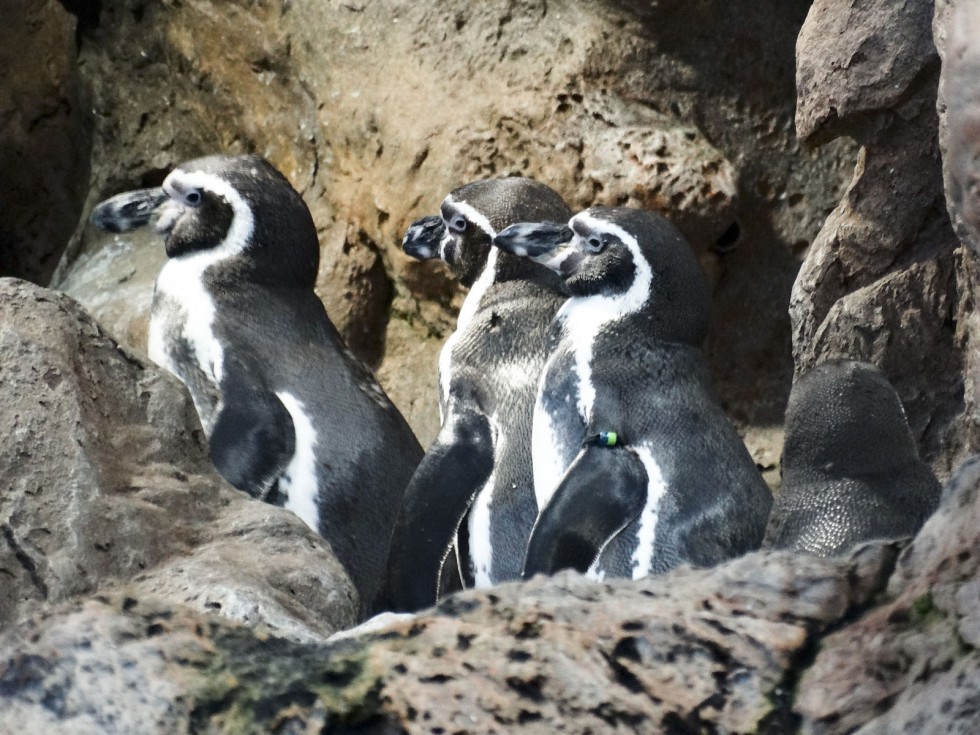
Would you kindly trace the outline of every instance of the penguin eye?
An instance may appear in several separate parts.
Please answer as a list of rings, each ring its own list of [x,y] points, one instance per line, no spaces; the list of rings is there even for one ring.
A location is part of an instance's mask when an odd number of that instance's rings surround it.
[[[192,207],[196,207],[200,205],[202,201],[202,192],[198,189],[191,189],[184,197],[185,203]]]
[[[467,226],[467,222],[464,216],[456,213],[448,223],[449,228],[456,232],[461,233],[465,231]]]
[[[593,234],[587,238],[586,242],[589,252],[596,254],[600,253],[605,247],[605,243],[599,235]]]

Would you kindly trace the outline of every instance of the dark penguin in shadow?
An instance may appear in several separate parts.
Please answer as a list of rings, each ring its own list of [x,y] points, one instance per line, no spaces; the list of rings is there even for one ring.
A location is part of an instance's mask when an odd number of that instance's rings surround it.
[[[187,385],[209,439],[213,461],[221,474],[235,487],[294,512],[328,541],[358,589],[364,615],[386,608],[384,580],[391,530],[405,488],[423,454],[410,428],[370,373],[348,351],[314,291],[319,259],[319,245],[314,224],[304,201],[279,172],[258,156],[213,156],[184,163],[169,174],[161,187],[120,194],[97,206],[91,220],[104,229],[123,231],[153,222],[163,238],[168,258],[156,281],[149,330],[149,356]]]
[[[785,416],[785,440],[782,461],[782,486],[776,498],[764,542],[764,548],[785,549],[821,556],[842,555],[863,541],[914,536],[939,504],[942,488],[930,469],[919,457],[899,397],[884,375],[873,364],[835,359],[816,366],[794,383]]]
[[[420,219],[408,229],[403,249],[418,259],[441,258],[469,292],[459,313],[457,328],[442,350],[439,362],[441,429],[409,485],[394,533],[389,568],[390,597],[396,609],[413,610],[433,605],[443,590],[439,582],[447,576],[447,559],[455,542],[460,574],[466,585],[482,587],[520,577],[526,543],[537,513],[531,462],[531,425],[537,381],[546,360],[545,334],[563,299],[558,278],[546,268],[491,248],[496,231],[514,222],[540,218],[567,218],[571,213],[557,192],[531,179],[515,177],[474,182],[454,190],[443,200],[440,216]]]
[[[653,213],[634,209],[596,207],[576,215],[566,224],[519,224],[499,232],[494,245],[543,264],[560,274],[568,297],[550,329],[550,355],[537,395],[533,425],[534,484],[541,510],[529,542],[524,577],[571,568],[598,578],[609,576],[635,578],[666,571],[683,563],[710,566],[760,547],[772,498],[746,448],[711,393],[710,375],[700,349],[709,324],[710,298],[704,276],[690,247],[668,221]]]

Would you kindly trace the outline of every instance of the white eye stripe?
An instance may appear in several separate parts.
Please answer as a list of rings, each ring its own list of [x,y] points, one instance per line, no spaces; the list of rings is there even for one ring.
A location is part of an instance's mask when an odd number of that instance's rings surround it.
[[[491,239],[497,234],[487,218],[480,212],[466,202],[456,200],[450,195],[446,197],[445,202],[450,204],[471,223],[477,227]]]

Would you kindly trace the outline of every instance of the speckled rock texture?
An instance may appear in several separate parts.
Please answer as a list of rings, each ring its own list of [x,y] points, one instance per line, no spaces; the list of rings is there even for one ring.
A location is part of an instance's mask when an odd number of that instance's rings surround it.
[[[853,167],[857,149],[845,139],[816,150],[799,145],[792,126],[795,97],[793,46],[809,0],[735,6],[725,0],[698,3],[552,0],[494,0],[485,3],[338,0],[149,2],[109,0],[73,5],[95,8],[78,32],[77,71],[87,102],[91,167],[84,213],[98,200],[124,189],[158,183],[173,165],[205,153],[255,151],[269,158],[304,196],[318,226],[322,248],[318,293],[355,353],[377,370],[382,383],[426,446],[438,428],[435,368],[440,347],[453,328],[463,292],[437,263],[416,263],[399,252],[400,238],[412,218],[434,212],[447,191],[473,179],[514,174],[536,177],[557,189],[576,208],[598,203],[653,207],[669,215],[696,247],[714,286],[715,326],[707,347],[721,398],[760,464],[774,471],[779,453],[779,424],[792,373],[786,303],[801,257],[840,195]],[[81,226],[55,276],[55,284],[77,297],[116,336],[135,349],[143,350],[149,290],[162,256],[152,240],[106,236]]]
[[[640,583],[597,584],[573,574],[457,596],[435,610],[373,633],[328,644],[298,645],[275,638],[264,638],[220,620],[140,599],[105,598],[76,603],[34,618],[0,640],[0,695],[14,720],[53,733],[126,732],[136,710],[155,728],[143,732],[352,732],[393,733],[786,732],[793,664],[809,655],[822,630],[864,607],[881,587],[897,553],[892,545],[865,547],[848,560],[803,559],[787,554],[753,555],[708,572],[685,569]],[[73,671],[87,668],[109,683],[100,691],[85,677],[70,678]]]
[[[782,552],[758,552],[710,570],[683,569],[638,582],[595,583],[573,573],[454,595],[432,610],[388,623],[373,631],[324,642],[297,643],[143,594],[106,594],[65,604],[32,616],[0,637],[0,676],[1,732],[126,733],[142,721],[141,732],[238,733],[288,732],[429,733],[635,733],[974,733],[980,724],[977,690],[980,667],[980,566],[980,460],[979,456],[961,467],[945,490],[944,504],[913,542],[876,542],[860,547],[845,558],[825,559]]]
[[[329,548],[293,514],[252,500],[224,483],[211,465],[207,444],[188,394],[174,378],[120,346],[69,297],[14,279],[0,279],[0,417],[5,428],[0,437],[0,629],[8,628],[43,607],[112,587],[128,586],[174,603],[184,603],[303,640],[320,639],[355,622],[357,606],[356,592]]]

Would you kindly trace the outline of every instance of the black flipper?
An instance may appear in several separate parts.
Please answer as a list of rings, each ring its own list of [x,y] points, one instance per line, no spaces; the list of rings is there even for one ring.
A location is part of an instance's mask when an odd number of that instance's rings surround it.
[[[259,499],[265,499],[271,489],[290,461],[295,451],[295,432],[291,416],[277,396],[265,389],[234,381],[225,381],[222,385],[223,398],[210,438],[212,460],[221,475],[233,486]]]
[[[388,569],[389,600],[393,610],[412,612],[435,604],[439,590],[440,575],[455,534],[478,491],[482,488],[492,471],[494,458],[490,423],[481,413],[452,413],[423,459],[406,490],[393,534]]]
[[[529,541],[523,574],[525,580],[538,573],[552,574],[563,569],[571,568],[583,573],[588,570],[607,541],[639,515],[646,502],[648,478],[641,461],[625,447],[606,447],[591,445],[582,450],[570,466],[546,507],[540,512]]]

